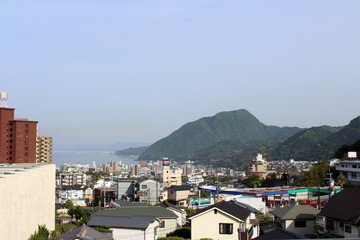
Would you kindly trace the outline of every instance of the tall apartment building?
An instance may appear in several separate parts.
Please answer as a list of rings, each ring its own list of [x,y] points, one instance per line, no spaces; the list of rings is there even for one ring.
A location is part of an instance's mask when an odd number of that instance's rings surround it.
[[[6,106],[7,97],[7,93],[1,91],[0,95],[1,99],[0,114],[0,163],[36,163],[36,145],[37,125],[38,121],[30,121],[27,119],[15,119],[14,116],[15,109]]]
[[[37,137],[36,150],[36,162],[39,163],[52,163],[52,141],[53,143],[52,137],[40,136]]]

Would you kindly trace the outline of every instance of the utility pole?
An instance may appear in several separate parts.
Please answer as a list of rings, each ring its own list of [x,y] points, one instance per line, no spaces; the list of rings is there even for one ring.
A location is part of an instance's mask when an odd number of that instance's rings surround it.
[[[329,193],[329,200],[333,194],[332,195],[334,188],[334,181],[332,177],[332,173],[330,172],[330,168],[327,175],[329,176],[326,178],[328,180],[329,188],[328,187]]]

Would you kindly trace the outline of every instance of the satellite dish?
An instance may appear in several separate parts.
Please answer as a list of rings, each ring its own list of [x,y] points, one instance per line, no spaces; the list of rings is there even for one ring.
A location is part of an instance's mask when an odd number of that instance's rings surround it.
[[[7,107],[6,102],[7,104],[8,97],[8,93],[6,92],[0,92],[1,105],[0,107]]]

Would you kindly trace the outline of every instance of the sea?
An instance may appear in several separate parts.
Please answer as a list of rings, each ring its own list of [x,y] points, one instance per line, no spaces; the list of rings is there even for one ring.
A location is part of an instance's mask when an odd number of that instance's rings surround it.
[[[66,163],[74,163],[87,164],[92,165],[94,161],[97,165],[99,164],[108,163],[112,161],[120,161],[124,164],[128,165],[137,164],[137,156],[121,156],[115,155],[115,152],[102,150],[78,150],[80,151],[74,150],[53,150],[53,163],[58,167]]]

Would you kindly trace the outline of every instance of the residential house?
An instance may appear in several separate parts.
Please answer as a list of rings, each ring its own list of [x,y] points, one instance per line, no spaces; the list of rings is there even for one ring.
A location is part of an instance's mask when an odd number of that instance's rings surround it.
[[[203,238],[210,238],[214,240],[220,239],[223,240],[239,240],[237,239],[246,240],[251,239],[259,236],[259,224],[256,220],[255,214],[260,212],[247,205],[243,204],[241,205],[235,201],[223,201],[200,210],[195,214],[189,218],[191,221],[191,239],[195,240]]]
[[[184,207],[181,207],[170,203],[166,201],[164,201],[160,203],[159,206],[163,207],[171,211],[175,214],[177,215],[177,226],[180,227],[181,227],[186,224],[186,219],[187,215],[185,209],[184,211]]]
[[[138,215],[130,216],[108,215],[93,215],[88,223],[89,226],[100,227],[108,227],[112,234],[112,239],[117,240],[153,240],[158,238],[158,231],[161,221],[154,216],[136,216]]]
[[[166,209],[159,206],[148,206],[146,207],[123,207],[115,208],[100,210],[93,214],[92,218],[95,216],[99,216],[122,217],[146,216],[158,218],[160,220],[159,224],[158,237],[165,237],[167,233],[172,232],[177,229],[177,216],[172,212]],[[90,222],[87,224],[90,225]]]
[[[188,203],[189,196],[190,194],[191,186],[187,185],[183,185],[177,186],[173,185],[168,188],[168,202],[169,202],[175,205],[186,206]]]
[[[331,197],[329,201],[320,212],[318,215],[317,223],[325,229],[325,233],[329,235],[334,235],[347,238],[360,238],[360,206],[359,202],[360,198],[360,189],[345,189]]]
[[[113,238],[106,235],[89,227],[85,225],[83,225],[69,232],[63,234],[55,239],[56,240],[114,240]]]
[[[321,211],[310,205],[296,205],[292,206],[276,209],[270,212],[272,214],[275,216],[275,222],[278,222],[282,228],[290,232],[303,236],[306,234],[314,234],[314,226],[316,218],[315,215]]]
[[[340,172],[340,175],[342,175],[346,178],[349,183],[356,185],[360,185],[360,161],[358,160],[343,160],[345,161],[340,161],[337,163],[336,164],[336,170]]]

